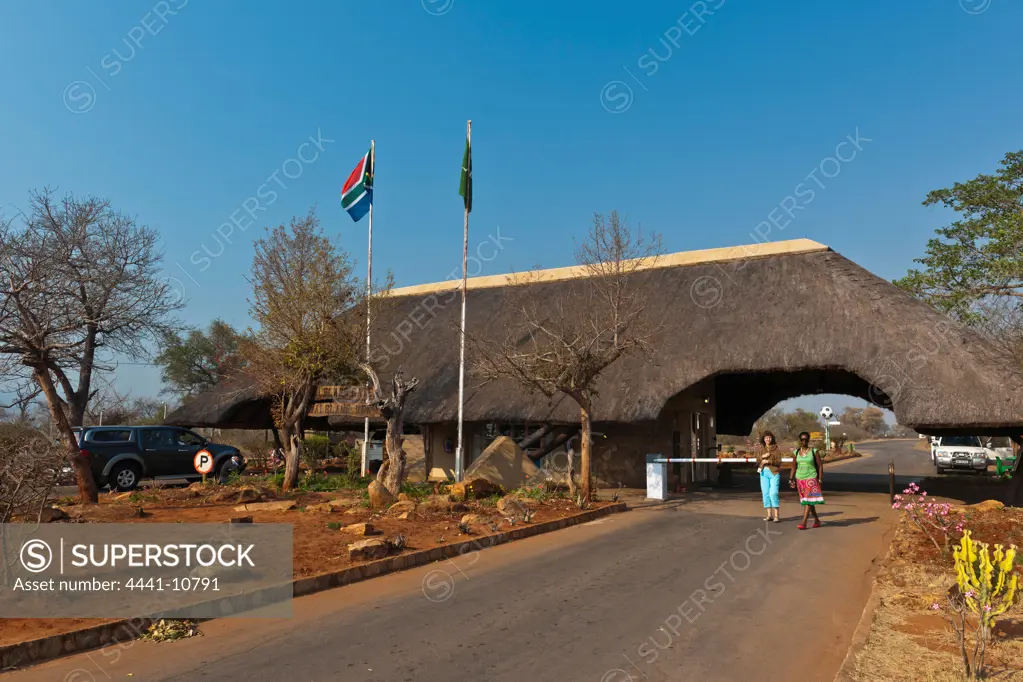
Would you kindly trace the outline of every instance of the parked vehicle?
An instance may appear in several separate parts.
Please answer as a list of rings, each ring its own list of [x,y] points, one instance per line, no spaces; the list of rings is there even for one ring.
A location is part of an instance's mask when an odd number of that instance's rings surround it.
[[[386,430],[370,431],[370,438],[367,449],[367,466],[370,462],[379,461],[383,461],[384,457]],[[361,438],[357,446],[361,449]]]
[[[182,428],[166,426],[103,426],[82,428],[78,433],[79,447],[88,461],[98,486],[108,485],[111,490],[128,491],[136,488],[142,478],[199,480],[201,476],[194,469],[194,456],[201,450],[205,450],[214,456],[214,469],[209,475],[215,479],[221,466],[234,455],[240,455],[239,450],[232,446],[213,443],[193,432]]]
[[[986,473],[989,463],[995,461],[994,451],[989,448],[976,436],[945,436],[932,439],[932,458],[938,474],[943,474],[950,470],[968,470]]]

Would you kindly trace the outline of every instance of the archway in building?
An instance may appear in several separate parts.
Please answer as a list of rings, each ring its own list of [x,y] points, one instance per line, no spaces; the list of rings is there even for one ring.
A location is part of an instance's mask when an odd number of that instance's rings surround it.
[[[853,373],[841,368],[816,368],[791,371],[738,372],[720,374],[714,377],[714,384],[717,420],[716,433],[741,436],[748,435],[759,418],[780,402],[801,396],[824,394],[841,394],[860,399],[884,409],[893,410],[893,402],[882,390]]]

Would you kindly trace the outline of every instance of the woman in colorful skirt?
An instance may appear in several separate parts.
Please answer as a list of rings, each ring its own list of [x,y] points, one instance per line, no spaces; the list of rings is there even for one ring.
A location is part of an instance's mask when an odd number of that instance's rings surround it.
[[[798,530],[806,530],[809,517],[811,514],[814,519],[813,527],[818,529],[821,525],[815,506],[825,504],[821,489],[823,470],[823,462],[816,449],[810,447],[810,434],[804,431],[799,434],[799,446],[793,452],[794,461],[791,468],[790,487],[797,488],[803,510],[803,518],[801,524],[797,525]]]
[[[758,470],[763,499],[763,504],[767,514],[763,521],[770,521],[779,522],[780,504],[779,500],[781,457],[773,433],[767,430],[761,437],[760,441],[762,448],[759,461]]]

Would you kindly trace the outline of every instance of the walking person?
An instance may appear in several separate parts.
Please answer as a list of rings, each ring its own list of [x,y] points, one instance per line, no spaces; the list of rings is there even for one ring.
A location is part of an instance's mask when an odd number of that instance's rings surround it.
[[[760,441],[762,448],[758,467],[758,471],[763,499],[763,504],[767,514],[763,521],[780,522],[780,506],[779,495],[781,475],[781,457],[773,432],[765,431],[762,435]]]
[[[806,530],[810,514],[814,520],[813,527],[818,528],[822,525],[815,507],[825,503],[821,490],[823,470],[823,462],[818,451],[810,446],[810,434],[804,431],[799,434],[799,446],[793,452],[794,461],[791,467],[790,486],[798,489],[801,504],[803,508],[803,515],[802,522],[796,527],[800,530]]]

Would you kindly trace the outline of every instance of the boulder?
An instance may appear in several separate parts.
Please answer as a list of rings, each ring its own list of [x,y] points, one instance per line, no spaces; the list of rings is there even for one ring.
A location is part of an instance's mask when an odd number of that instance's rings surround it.
[[[376,534],[376,531],[372,525],[368,523],[355,523],[340,529],[344,532],[357,536],[370,536]]]
[[[41,511],[39,517],[39,523],[48,523],[56,521],[64,520],[69,518],[68,514],[59,508],[53,507],[44,507]]]
[[[397,515],[396,518],[400,520],[405,520],[409,519],[410,515],[410,512],[404,512]]]
[[[966,508],[971,511],[977,511],[984,512],[982,511],[1001,510],[1006,506],[1001,501],[995,500],[987,500],[982,502],[967,506]]]
[[[406,514],[415,511],[415,503],[410,500],[406,500],[397,502],[389,507],[388,512],[390,514],[396,515],[404,513]]]
[[[264,502],[238,505],[234,507],[234,511],[239,512],[268,511],[286,511],[295,508],[298,503],[293,500],[283,500],[285,501]]]
[[[463,501],[471,499],[483,499],[496,494],[504,494],[501,487],[483,478],[475,478],[473,479],[453,484],[448,489],[448,493],[455,501]]]
[[[444,512],[461,511],[467,511],[469,507],[459,502],[453,502],[448,495],[431,495],[420,503],[419,508],[428,511]]]
[[[460,523],[472,526],[476,526],[488,524],[490,520],[486,517],[475,513],[470,513],[465,515],[460,519]]]
[[[540,473],[539,469],[517,444],[514,440],[506,436],[499,436],[474,460],[464,474],[464,480],[483,479],[508,491],[522,486],[524,482]]]
[[[514,492],[501,498],[497,503],[497,508],[500,513],[505,516],[511,516],[522,515],[524,510],[536,510],[541,504],[535,499],[525,497],[521,497]]]
[[[235,504],[245,504],[259,502],[263,501],[263,496],[259,491],[254,488],[248,487],[243,487],[238,492],[237,498]]]
[[[389,554],[389,546],[383,540],[375,539],[365,539],[348,545],[349,559],[352,561],[366,561],[384,558]]]
[[[327,503],[322,503],[320,504],[315,504],[306,506],[305,509],[306,512],[318,513],[333,513],[337,508]]]
[[[369,484],[368,489],[369,497],[371,506],[376,509],[388,508],[397,501],[393,494],[389,491],[378,481],[374,480]]]

